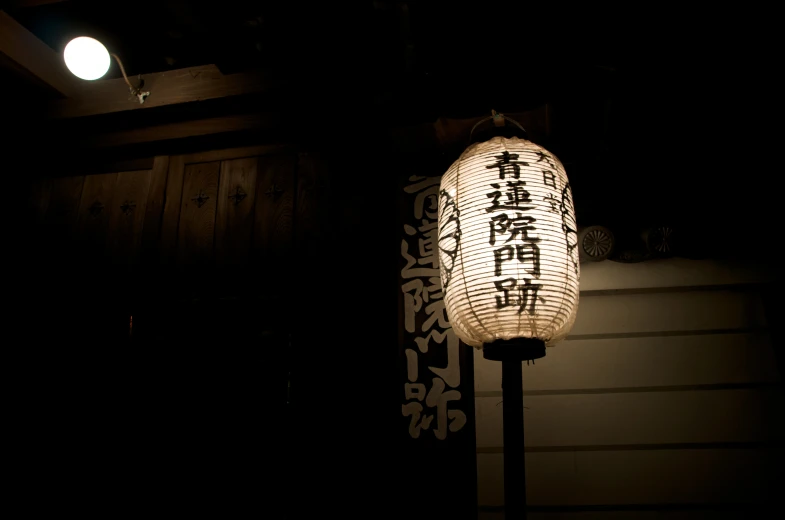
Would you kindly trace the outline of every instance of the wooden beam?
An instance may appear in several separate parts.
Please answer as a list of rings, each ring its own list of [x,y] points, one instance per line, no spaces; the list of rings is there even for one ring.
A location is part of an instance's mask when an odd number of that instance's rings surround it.
[[[49,4],[60,3],[68,0],[9,0],[8,5],[9,7],[18,8],[23,8],[36,7]]]
[[[133,110],[143,110],[168,105],[262,92],[278,85],[260,73],[249,73],[224,75],[213,64],[181,69],[146,75],[142,75],[145,90],[151,93],[142,105],[129,93],[129,89],[123,78],[82,82],[73,99],[59,100],[53,103],[49,112],[51,118],[71,118]]]
[[[44,43],[5,12],[0,10],[0,55],[31,74],[65,97],[71,97],[77,88],[77,81],[66,68],[63,60],[60,55]]]
[[[92,148],[100,148],[131,145],[200,136],[239,131],[271,129],[283,121],[283,116],[262,114],[243,115],[212,118],[179,122],[91,136],[79,140],[80,145]]]
[[[390,130],[388,137],[397,150],[406,153],[414,153],[436,148],[444,149],[453,147],[464,148],[468,146],[471,130],[476,124],[490,115],[464,119],[439,118],[435,122],[403,127],[395,127]],[[539,142],[548,137],[550,121],[550,115],[547,104],[534,109],[525,112],[507,113],[503,115],[522,125],[527,133],[529,141]],[[477,127],[477,132],[487,128],[491,125]]]
[[[182,155],[183,160],[185,164],[229,160],[277,154],[293,153],[297,150],[292,144],[269,144],[267,145],[259,145],[221,149]]]
[[[441,146],[447,146],[458,143],[467,143],[472,129],[479,121],[487,118],[490,114],[470,119],[455,119],[439,118],[433,125],[436,136]],[[543,105],[535,109],[524,112],[503,115],[508,118],[519,123],[527,132],[529,139],[538,141],[547,134],[548,122],[548,115],[547,105]],[[478,127],[477,131],[483,129]]]

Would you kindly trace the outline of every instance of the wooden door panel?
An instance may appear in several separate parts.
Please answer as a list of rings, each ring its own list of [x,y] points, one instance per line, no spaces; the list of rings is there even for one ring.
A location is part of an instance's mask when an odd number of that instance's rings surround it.
[[[178,236],[177,252],[178,265],[192,267],[207,268],[211,266],[214,254],[215,224],[220,166],[220,162],[203,163],[185,166]]]

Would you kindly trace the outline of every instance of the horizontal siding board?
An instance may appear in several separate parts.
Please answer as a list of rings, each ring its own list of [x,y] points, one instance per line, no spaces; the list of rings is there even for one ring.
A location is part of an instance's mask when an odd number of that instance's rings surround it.
[[[768,383],[780,381],[774,353],[768,333],[737,333],[727,334],[564,341],[552,348],[547,349],[547,355],[532,365],[522,367],[524,391],[550,391],[576,389],[602,389],[669,386]],[[501,363],[484,359],[481,351],[475,350],[475,392],[501,392]]]
[[[555,512],[529,512],[527,516],[527,520],[660,520],[657,512],[649,511],[635,512],[625,511],[619,512],[615,511],[613,512],[571,512],[567,513]],[[505,520],[505,516],[503,511],[491,511],[487,512],[481,511],[478,516],[478,520]]]
[[[764,502],[771,491],[769,477],[776,469],[777,460],[768,450],[675,450],[643,452],[593,452],[531,453],[526,456],[527,498],[529,506],[576,506],[642,504],[758,504]],[[480,507],[503,506],[503,454],[478,454],[478,495]]]
[[[543,512],[539,511],[529,512],[527,516],[528,520],[738,520],[742,518],[760,518],[753,515],[761,512],[759,511],[752,512],[751,508],[734,508],[730,511],[719,511],[715,509],[694,509],[682,511],[663,510],[665,511],[651,510],[647,506],[646,510],[598,511]],[[479,511],[478,520],[505,520],[504,511]]]
[[[764,518],[768,516],[766,511],[761,508],[743,507],[736,510],[729,511],[707,510],[681,511],[665,511],[657,513],[656,520],[737,520],[741,518]]]
[[[580,291],[645,289],[656,288],[767,283],[781,278],[782,274],[779,265],[766,266],[745,264],[740,262],[712,260],[696,260],[680,258],[673,258],[626,264],[608,261],[582,263],[581,268]]]
[[[671,392],[530,396],[524,399],[525,439],[527,447],[684,443],[777,441],[783,439],[782,392],[780,387],[750,389]],[[502,446],[502,413],[503,405],[501,397],[477,397],[476,403],[477,447]]]
[[[725,290],[721,291],[698,291],[645,294],[625,294],[581,297],[576,321],[569,336],[642,333],[656,333],[666,331],[685,331],[750,329],[766,327],[761,298],[754,292]]]

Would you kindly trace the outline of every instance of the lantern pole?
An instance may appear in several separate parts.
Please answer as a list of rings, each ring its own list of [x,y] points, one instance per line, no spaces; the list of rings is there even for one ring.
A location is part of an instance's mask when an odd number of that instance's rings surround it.
[[[526,481],[525,474],[524,426],[523,419],[524,414],[522,384],[522,362],[517,360],[503,360],[502,365],[503,432],[504,455],[504,490],[505,520],[525,519],[527,515]]]
[[[502,362],[503,435],[504,479],[504,500],[505,520],[525,520],[527,516],[526,477],[524,431],[524,415],[522,377],[522,361],[533,361],[545,356],[545,344],[542,340],[526,338],[518,338],[510,340],[498,340],[483,347],[484,358]]]

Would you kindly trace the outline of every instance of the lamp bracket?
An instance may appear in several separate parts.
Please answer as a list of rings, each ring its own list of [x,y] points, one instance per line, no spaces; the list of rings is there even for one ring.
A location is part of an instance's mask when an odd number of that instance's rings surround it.
[[[115,58],[119,66],[126,83],[127,84],[132,95],[136,97],[141,105],[143,104],[147,97],[150,95],[150,91],[143,91],[144,81],[139,74],[138,81],[138,85],[135,87],[132,85],[127,76],[123,65],[121,59],[116,54],[112,53],[111,56]]]
[[[143,91],[142,89],[144,85],[144,81],[140,75],[139,75],[137,88],[129,85],[130,91],[132,95],[136,96],[140,104],[143,104],[146,98],[150,95],[150,91]]]

